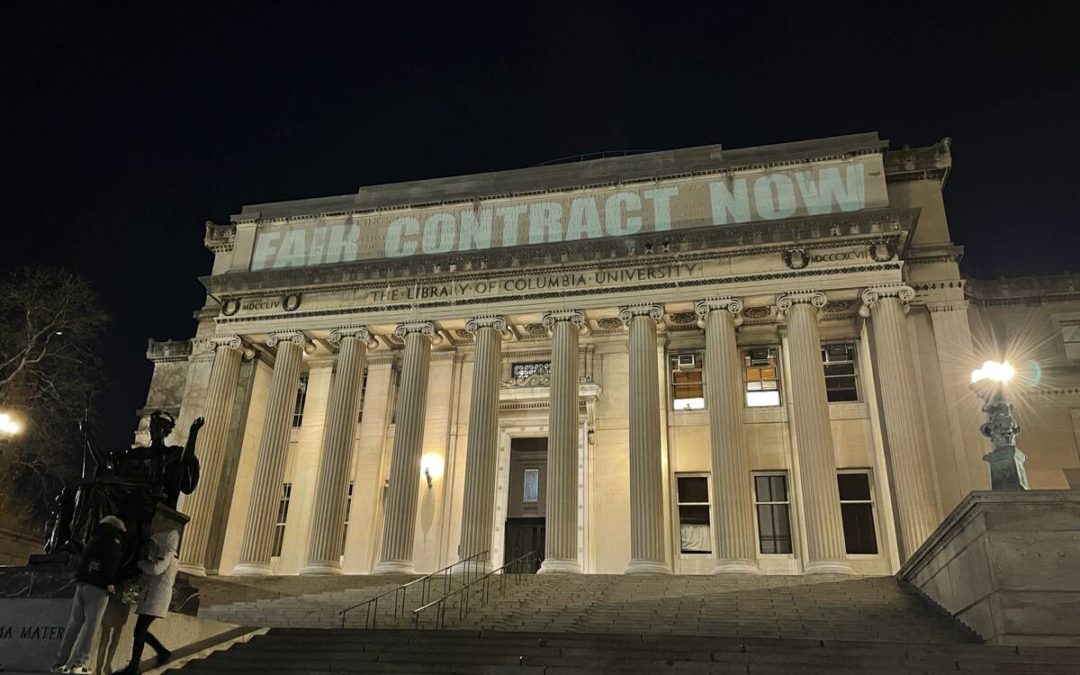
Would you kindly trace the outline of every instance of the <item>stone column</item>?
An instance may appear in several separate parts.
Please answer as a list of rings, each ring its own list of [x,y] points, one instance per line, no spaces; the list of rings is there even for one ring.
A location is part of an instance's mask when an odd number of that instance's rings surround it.
[[[464,497],[459,560],[487,551],[476,564],[476,569],[488,569],[492,537],[498,446],[498,414],[502,332],[508,328],[503,317],[485,316],[471,319],[466,324],[466,329],[474,335],[476,350],[469,412]]]
[[[951,443],[949,454],[957,469],[956,485],[950,490],[944,484],[942,511],[948,514],[970,491],[989,489],[988,477],[981,456],[985,441],[979,430],[984,420],[981,412],[982,402],[969,390],[971,371],[981,363],[974,356],[971,331],[968,318],[968,302],[961,298],[926,303],[931,320],[947,410]]]
[[[304,348],[311,344],[299,330],[271,334],[266,343],[269,347],[277,349],[261,439],[258,452],[247,517],[239,561],[233,571],[234,575],[266,575],[271,573],[270,561],[272,556],[273,536],[287,455],[289,437],[295,405]]]
[[[401,382],[397,397],[396,419],[389,485],[385,502],[383,543],[380,560],[372,573],[378,574],[414,574],[412,559],[414,544],[422,446],[425,423],[426,398],[432,341],[435,337],[435,327],[430,321],[400,324],[395,330],[395,335],[405,341]]]
[[[334,378],[328,402],[310,534],[307,562],[299,574],[339,574],[342,536],[344,526],[350,463],[355,438],[367,344],[372,340],[366,327],[350,326],[331,331],[330,342],[340,345]]]
[[[874,339],[873,344],[878,372],[890,464],[894,485],[893,495],[899,519],[902,561],[910,557],[935,529],[940,521],[934,490],[925,433],[925,422],[920,408],[909,335],[906,324],[905,305],[914,298],[914,290],[906,285],[871,287],[862,293],[863,306],[859,314],[870,318]]]
[[[184,507],[191,519],[185,529],[183,545],[180,551],[180,569],[188,573],[202,576],[206,574],[207,551],[223,468],[228,454],[227,439],[230,423],[230,415],[234,404],[243,352],[242,340],[237,336],[214,336],[197,342],[198,346],[215,354],[207,390],[203,416],[206,422],[198,437],[196,454],[200,461],[201,473],[199,482],[194,492],[185,500]]]
[[[854,573],[847,562],[839,500],[837,477],[818,326],[818,311],[827,304],[826,296],[819,292],[808,291],[788,294],[778,298],[777,307],[787,316],[790,370],[792,427],[797,447],[800,483],[807,542],[805,573]]]
[[[657,361],[657,326],[663,315],[663,307],[653,304],[622,307],[618,317],[629,328],[629,475],[631,558],[626,570],[626,574],[670,574],[664,538],[664,521],[663,482],[660,431],[659,384]]]
[[[581,573],[581,566],[578,557],[578,356],[579,334],[584,325],[584,314],[573,309],[544,314],[543,324],[551,332],[553,342],[552,351],[547,468],[545,558],[539,573]]]
[[[742,300],[730,297],[720,297],[697,302],[695,308],[705,332],[706,346],[704,361],[707,411],[709,415],[711,463],[714,495],[714,543],[718,561],[712,573],[758,573],[749,473],[743,440],[742,417],[744,394],[742,363],[736,341],[736,327],[741,324]]]

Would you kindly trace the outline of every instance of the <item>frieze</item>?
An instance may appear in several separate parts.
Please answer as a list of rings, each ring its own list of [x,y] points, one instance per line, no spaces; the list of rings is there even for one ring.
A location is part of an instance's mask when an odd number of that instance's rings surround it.
[[[773,281],[796,281],[800,279],[861,273],[899,270],[901,266],[898,262],[847,267],[815,268],[794,271],[739,275],[725,275],[665,283],[620,286],[617,290],[621,293],[629,293],[671,289],[684,289],[703,286],[730,286],[751,283]],[[347,307],[300,311],[293,314],[260,315],[256,317],[241,316],[216,318],[216,322],[221,325],[258,320],[287,320],[294,321],[301,317],[310,318],[415,310],[419,308],[427,310],[443,308],[452,308],[491,303],[494,299],[486,297],[477,297],[440,301],[375,305],[364,307]],[[498,302],[509,303],[543,299],[565,299],[571,297],[601,296],[612,292],[611,288],[586,288],[559,292],[543,292],[526,295],[516,294],[497,297]]]

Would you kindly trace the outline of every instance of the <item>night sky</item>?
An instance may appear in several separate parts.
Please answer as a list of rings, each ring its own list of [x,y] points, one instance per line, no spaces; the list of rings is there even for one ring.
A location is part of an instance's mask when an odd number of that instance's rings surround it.
[[[655,2],[505,3],[483,7],[451,2],[431,11],[416,3],[392,3],[401,10],[340,3],[38,2],[5,4],[0,13],[2,63],[4,270],[22,264],[62,265],[90,279],[114,321],[102,347],[111,384],[99,404],[112,444],[128,444],[136,410],[145,400],[151,368],[144,358],[146,338],[186,338],[195,331],[191,314],[205,297],[196,277],[209,271],[210,255],[202,246],[204,220],[227,221],[243,204],[355,192],[360,185],[522,167],[565,156],[601,151],[657,150],[713,143],[739,147],[876,130],[896,148],[953,138],[954,168],[945,194],[954,240],[966,246],[964,273],[983,279],[1080,269],[1076,256],[1080,142],[1076,122],[1080,97],[1079,12],[1063,3],[1020,3],[962,11],[959,3],[798,3],[689,3]]]

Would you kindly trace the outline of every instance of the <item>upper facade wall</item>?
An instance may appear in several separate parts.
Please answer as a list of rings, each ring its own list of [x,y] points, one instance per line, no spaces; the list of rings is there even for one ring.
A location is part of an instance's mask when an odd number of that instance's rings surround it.
[[[768,224],[815,221],[894,208],[933,212],[932,240],[947,235],[939,188],[950,163],[947,142],[931,148],[885,154],[886,143],[873,133],[734,150],[711,146],[524,169],[362,188],[354,195],[246,206],[225,227],[208,223],[206,244],[216,255],[212,276],[346,266],[365,261],[393,267],[424,260],[491,269],[510,263],[510,251],[515,258],[566,244],[641,246],[668,245],[673,234],[727,232],[729,240],[747,232],[760,239]],[[415,275],[424,268],[403,271]]]

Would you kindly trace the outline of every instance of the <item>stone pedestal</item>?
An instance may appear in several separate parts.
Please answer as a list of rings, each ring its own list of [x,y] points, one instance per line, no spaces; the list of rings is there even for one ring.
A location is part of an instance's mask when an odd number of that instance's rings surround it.
[[[975,492],[969,494],[904,565],[897,576],[963,622],[991,644],[1080,646],[1080,491],[1048,490],[1041,491]]]

